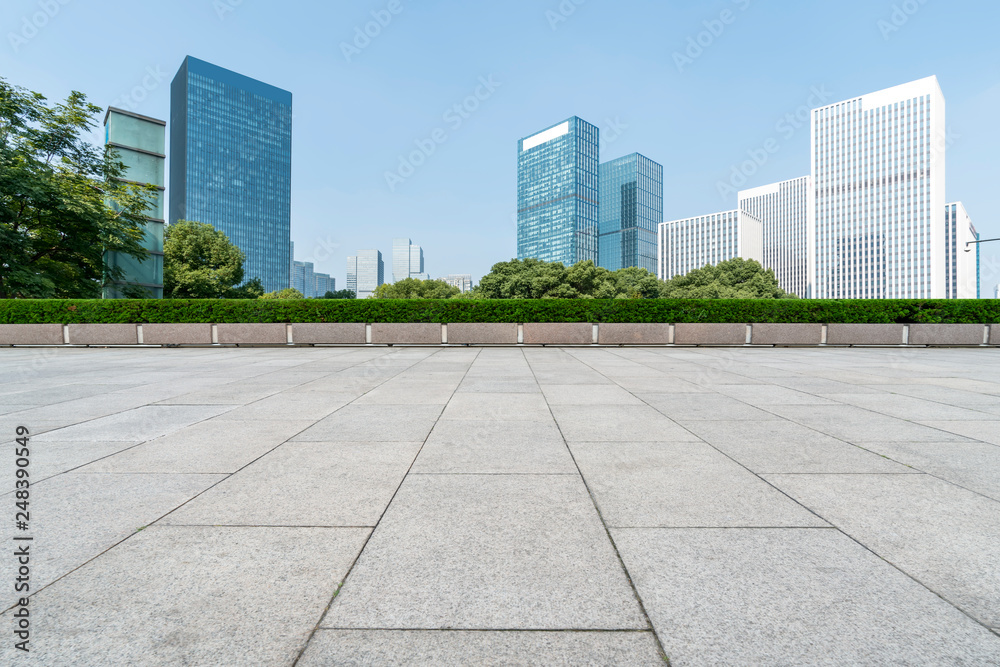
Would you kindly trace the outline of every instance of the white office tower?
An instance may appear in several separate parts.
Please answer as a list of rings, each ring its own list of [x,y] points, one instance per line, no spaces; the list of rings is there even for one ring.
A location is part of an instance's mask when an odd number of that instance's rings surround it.
[[[980,295],[980,248],[978,244],[969,245],[979,240],[979,235],[967,211],[961,201],[946,205],[945,226],[945,240],[946,246],[945,267],[946,299],[978,299]]]
[[[945,298],[945,101],[936,76],[813,110],[812,115],[812,171],[815,184],[816,225],[814,298]]]
[[[737,257],[763,261],[763,228],[760,220],[748,212],[734,210],[659,224],[658,243],[658,276],[662,281]]]
[[[384,283],[384,265],[381,251],[373,249],[359,251],[356,258],[356,280],[357,286],[356,293],[357,299],[367,299],[374,293],[376,289]]]
[[[774,270],[781,288],[802,298],[811,298],[811,274],[815,207],[811,176],[804,177],[738,192],[739,210],[748,213],[761,222],[763,233],[763,250],[761,263],[766,268]]]
[[[346,283],[346,289],[357,294],[358,290],[358,260],[357,256],[352,256],[347,258]]]
[[[471,291],[473,287],[473,282],[471,274],[452,274],[441,280],[450,285],[458,288],[463,294]]]

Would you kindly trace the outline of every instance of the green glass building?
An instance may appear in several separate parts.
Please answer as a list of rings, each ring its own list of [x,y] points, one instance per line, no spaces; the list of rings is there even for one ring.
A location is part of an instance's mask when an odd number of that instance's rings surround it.
[[[117,150],[119,158],[128,168],[125,181],[153,185],[158,188],[158,194],[152,207],[148,212],[144,246],[149,252],[148,258],[142,262],[124,253],[106,252],[105,260],[109,267],[120,267],[125,272],[120,280],[104,289],[104,298],[123,298],[122,287],[126,284],[145,288],[151,298],[163,298],[163,245],[164,235],[165,159],[166,122],[116,108],[109,108],[104,121],[106,145]]]
[[[599,250],[600,266],[612,271],[634,267],[645,268],[653,274],[657,273],[657,236],[659,224],[663,222],[663,166],[636,152],[600,165],[600,241]]]

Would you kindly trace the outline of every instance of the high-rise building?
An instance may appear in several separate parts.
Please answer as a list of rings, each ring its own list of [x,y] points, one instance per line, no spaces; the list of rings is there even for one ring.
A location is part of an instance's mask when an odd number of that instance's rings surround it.
[[[208,223],[224,233],[246,254],[245,273],[247,279],[259,278],[268,292],[283,289],[290,284],[290,242],[292,93],[188,56],[171,84],[171,116],[170,223],[185,219]]]
[[[994,298],[996,299],[1000,299],[1000,284],[998,284],[995,289],[994,294]]]
[[[946,299],[977,299],[981,297],[980,274],[980,245],[972,243],[980,240],[980,236],[962,202],[946,204],[945,229],[945,242],[946,246],[945,269]]]
[[[812,113],[812,170],[815,190],[816,226],[813,297],[820,298],[942,298],[946,296],[945,265],[947,254],[945,244],[945,99],[935,76],[816,109]]]
[[[316,297],[316,284],[314,266],[313,262],[303,262],[295,261],[293,264],[293,270],[292,287],[302,293],[305,298],[312,298]]]
[[[473,287],[473,282],[471,274],[453,274],[441,279],[445,282],[450,285],[458,288],[463,294],[471,291]]]
[[[384,284],[384,265],[381,251],[375,250],[363,250],[358,252],[356,259],[356,281],[357,287],[355,291],[358,299],[365,299],[372,295],[378,287]],[[350,282],[350,273],[348,278]]]
[[[663,166],[640,154],[635,153],[601,164],[599,171],[599,265],[612,271],[633,267],[644,268],[655,274],[657,270],[657,230],[663,219]]]
[[[659,227],[659,259],[658,276],[662,281],[686,274],[692,271],[735,258],[751,259],[761,261],[763,257],[763,226],[761,221],[746,211],[734,210],[708,215],[662,223]]]
[[[599,258],[599,129],[576,116],[518,142],[518,259],[532,258],[571,265],[587,259],[597,263]]]
[[[165,130],[166,122],[112,107],[108,109],[104,121],[106,145],[117,150],[118,158],[128,169],[124,176],[124,180],[135,183],[155,185],[158,192],[148,211],[143,246],[149,254],[146,260],[140,261],[126,254],[108,251],[105,255],[107,266],[120,268],[124,274],[112,285],[105,287],[103,294],[104,298],[122,298],[125,285],[142,288],[150,298],[163,298],[163,268],[165,165]]]
[[[336,280],[327,274],[321,273],[315,273],[314,292],[316,298],[322,298],[329,292],[336,292]]]
[[[393,282],[398,282],[410,278],[425,280],[430,278],[425,271],[423,250],[421,246],[414,245],[410,239],[394,239],[393,246]]]
[[[358,293],[358,256],[347,257],[346,284],[346,289],[353,292],[357,295]]]
[[[814,241],[813,237],[815,209],[811,175],[799,178],[738,192],[739,209],[748,213],[761,221],[763,232],[763,252],[761,262],[765,268],[773,269],[781,288],[802,298],[811,298],[811,271]]]

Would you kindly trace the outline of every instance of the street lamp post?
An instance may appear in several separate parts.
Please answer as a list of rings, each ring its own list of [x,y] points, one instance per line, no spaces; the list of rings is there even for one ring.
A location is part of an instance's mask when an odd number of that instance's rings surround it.
[[[994,239],[990,239],[978,241],[971,241],[966,244],[965,252],[971,252],[972,250],[971,246],[985,243],[994,242],[1000,241],[1000,238],[996,238]]]

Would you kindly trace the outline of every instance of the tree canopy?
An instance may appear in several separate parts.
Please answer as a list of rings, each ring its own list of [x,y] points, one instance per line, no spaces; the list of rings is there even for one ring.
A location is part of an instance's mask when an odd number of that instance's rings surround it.
[[[303,293],[293,288],[286,288],[286,289],[265,294],[260,297],[260,299],[271,300],[275,299],[288,300],[300,300],[305,298]]]
[[[591,261],[580,262],[568,268],[561,263],[550,263],[534,259],[525,259],[499,263],[493,267],[490,274],[484,277],[473,293],[477,298],[496,299],[558,299],[593,298],[655,298],[659,296],[660,285],[656,277],[645,269],[631,268],[615,272],[597,266]]]
[[[171,298],[207,299],[234,296],[234,288],[244,280],[244,253],[230,242],[226,235],[209,224],[190,221],[179,221],[166,228],[164,247],[164,297]]]
[[[383,284],[375,290],[373,297],[380,299],[448,299],[461,294],[459,289],[440,280],[422,280],[411,278],[407,278],[393,284]]]
[[[158,192],[154,186],[126,183],[127,170],[114,149],[94,146],[83,138],[96,127],[102,108],[89,103],[82,93],[72,92],[64,102],[50,106],[43,95],[12,86],[0,77],[0,298],[99,298],[103,286],[123,277],[123,269],[107,265],[104,254],[110,250],[144,260],[149,256],[142,244],[145,235],[146,215]]]
[[[344,290],[332,291],[327,291],[325,295],[320,298],[335,300],[352,300],[357,298],[355,291],[344,289]]]
[[[737,258],[722,262],[714,267],[710,265],[664,282],[661,289],[661,296],[665,298],[721,299],[771,299],[796,298],[796,296],[785,292],[780,286],[773,270],[765,268],[757,261]]]

